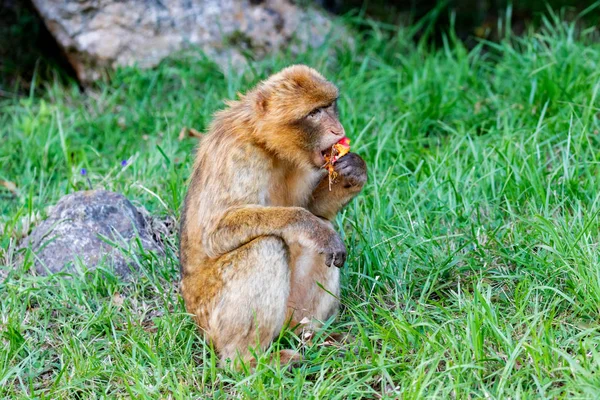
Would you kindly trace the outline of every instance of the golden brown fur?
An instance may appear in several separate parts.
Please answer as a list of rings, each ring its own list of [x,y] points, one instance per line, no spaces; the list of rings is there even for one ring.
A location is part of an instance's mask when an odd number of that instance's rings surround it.
[[[198,324],[213,344],[223,360],[240,355],[243,360],[251,360],[248,347],[258,345],[263,349],[278,335],[287,320],[299,321],[305,318],[322,320],[334,315],[337,309],[335,298],[317,286],[317,281],[334,294],[339,293],[339,270],[330,266],[342,266],[346,255],[344,245],[331,223],[337,212],[360,191],[366,179],[366,165],[356,154],[350,153],[335,164],[341,180],[329,191],[326,173],[321,167],[322,153],[345,135],[338,119],[335,105],[338,89],[314,70],[304,66],[291,66],[269,78],[216,114],[208,133],[198,148],[183,212],[180,233],[181,288],[187,310],[195,316]],[[292,357],[288,350],[281,354],[282,360]]]

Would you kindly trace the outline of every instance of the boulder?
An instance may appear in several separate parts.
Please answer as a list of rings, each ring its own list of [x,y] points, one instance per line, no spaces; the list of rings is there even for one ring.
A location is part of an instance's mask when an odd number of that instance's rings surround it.
[[[106,70],[119,66],[136,64],[141,67],[151,67],[157,65],[161,60],[177,51],[192,47],[199,48],[223,67],[245,62],[245,52],[259,58],[270,52],[283,48],[300,50],[321,45],[333,25],[325,14],[311,8],[301,8],[287,0],[44,0],[31,0],[72,66],[83,85],[91,82],[102,76]]]
[[[136,264],[128,254],[139,251],[138,238],[144,250],[163,252],[163,246],[154,238],[147,218],[121,194],[100,190],[92,190],[73,193],[62,198],[50,211],[47,219],[40,223],[25,240],[24,245],[30,247],[35,254],[35,269],[40,274],[63,272],[75,272],[79,269],[74,260],[79,259],[84,268],[91,270],[100,265],[112,267],[118,275],[126,276],[136,269]]]

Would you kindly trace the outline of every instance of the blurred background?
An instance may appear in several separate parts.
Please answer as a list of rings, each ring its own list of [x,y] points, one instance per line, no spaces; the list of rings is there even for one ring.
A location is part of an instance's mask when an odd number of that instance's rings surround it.
[[[246,45],[244,57],[266,52],[264,44],[252,47],[252,29],[256,34],[271,36],[270,26],[261,28],[260,24],[279,26],[285,24],[293,30],[296,25],[288,20],[301,13],[281,11],[287,2],[301,9],[316,9],[328,18],[336,15],[355,20],[375,21],[392,26],[415,26],[414,40],[424,40],[434,46],[439,46],[445,33],[450,29],[468,47],[472,47],[481,39],[497,41],[502,34],[501,29],[508,27],[518,36],[526,29],[540,24],[540,16],[549,11],[560,12],[563,21],[578,19],[582,27],[597,25],[600,16],[599,11],[591,0],[525,0],[514,3],[504,0],[424,0],[396,1],[372,0],[264,1],[260,0],[215,2],[210,0],[186,1],[142,1],[128,0],[127,4],[137,4],[155,16],[153,30],[160,30],[161,23],[172,24],[180,18],[172,13],[180,6],[202,9],[194,14],[195,23],[218,25],[205,10],[215,9],[218,14],[226,14],[232,10],[237,13],[244,13],[248,7],[259,9],[264,13],[249,26],[247,19],[239,23],[246,28],[228,38],[228,43]],[[0,0],[0,97],[7,97],[28,92],[33,78],[40,80],[51,78],[62,80],[74,79],[84,84],[99,78],[98,74],[86,77],[84,72],[76,70],[103,63],[101,54],[89,62],[73,60],[83,53],[94,53],[82,45],[83,29],[93,27],[81,22],[91,15],[105,14],[89,24],[128,25],[135,19],[122,18],[123,13],[117,10],[113,17],[109,10],[119,3],[110,0],[98,2],[83,2],[42,0]],[[203,49],[209,52],[224,41],[221,36],[207,43],[195,37],[190,40],[204,45]],[[103,47],[115,40],[113,31],[89,46]],[[148,34],[148,40],[165,41],[164,36]],[[362,29],[373,29],[373,24],[364,22]],[[113,54],[110,62],[116,63],[121,55]],[[134,54],[131,59],[139,62],[142,57]],[[74,56],[70,53],[74,48],[79,54]],[[132,13],[144,11],[133,8]],[[191,16],[183,12],[183,19]],[[191,39],[177,37],[178,41]],[[162,10],[168,17],[159,15]],[[203,31],[200,35],[210,35]]]

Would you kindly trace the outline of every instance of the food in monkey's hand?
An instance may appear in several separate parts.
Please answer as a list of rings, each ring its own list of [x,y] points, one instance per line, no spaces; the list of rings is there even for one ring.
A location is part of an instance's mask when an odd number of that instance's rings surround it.
[[[331,151],[324,156],[326,162],[323,167],[328,170],[329,176],[329,190],[331,191],[332,184],[336,182],[337,177],[337,173],[334,169],[334,165],[336,161],[345,155],[350,152],[350,138],[344,137],[337,143],[333,145]]]

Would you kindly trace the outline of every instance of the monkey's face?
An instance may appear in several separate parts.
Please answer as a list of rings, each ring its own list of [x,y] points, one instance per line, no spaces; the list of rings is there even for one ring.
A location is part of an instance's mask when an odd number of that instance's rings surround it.
[[[340,122],[337,107],[337,100],[332,103],[321,107],[317,107],[310,111],[303,119],[300,125],[301,134],[306,137],[306,142],[311,158],[311,162],[317,167],[322,167],[325,163],[325,154],[330,151],[333,145],[337,143],[345,137],[345,130]]]
[[[337,105],[339,93],[337,87],[311,68],[301,65],[296,65],[283,70],[258,86],[253,92],[256,116],[256,131],[259,138],[279,156],[305,165],[308,164],[320,169],[325,163],[324,154],[345,137],[345,131],[339,120]]]

